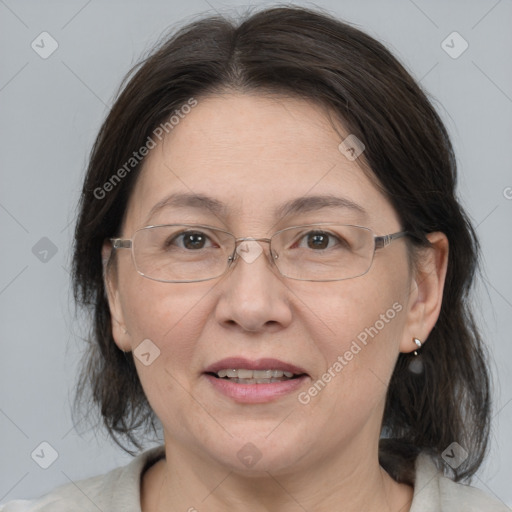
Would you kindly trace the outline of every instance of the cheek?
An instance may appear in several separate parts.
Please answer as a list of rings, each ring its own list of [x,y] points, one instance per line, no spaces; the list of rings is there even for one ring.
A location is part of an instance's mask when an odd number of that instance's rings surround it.
[[[313,343],[316,350],[320,352],[323,365],[314,379],[321,379],[318,387],[325,396],[318,402],[331,403],[335,400],[341,408],[349,409],[357,403],[362,406],[361,400],[374,404],[384,396],[399,352],[399,345],[406,318],[403,300],[404,281],[396,279],[392,275],[377,282],[369,276],[363,276],[357,280],[334,283],[331,289],[323,287],[322,292],[306,301],[312,311],[309,316],[312,320],[311,329]]]
[[[353,341],[358,341],[363,345],[369,345],[369,341],[374,339],[385,340],[398,340],[399,334],[403,326],[404,316],[403,292],[406,288],[403,279],[393,279],[393,275],[386,279],[376,280],[367,276],[363,276],[357,279],[331,283],[325,283],[316,290],[311,287],[300,290],[296,293],[308,309],[308,315],[314,325],[311,330],[317,334],[313,336],[325,350],[337,355],[349,349]]]
[[[185,286],[171,283],[161,283],[138,276],[124,284],[122,292],[127,329],[130,334],[137,371],[142,386],[152,408],[163,423],[174,432],[182,432],[181,422],[185,414],[191,414],[190,409],[195,407],[195,402],[190,400],[189,380],[196,369],[197,353],[205,348],[199,346],[198,341],[211,308],[207,300],[210,287],[200,287],[188,282]],[[142,341],[149,339],[157,348],[158,355],[147,366],[142,359],[137,358],[138,348]],[[202,414],[199,409],[196,414]]]
[[[163,360],[172,367],[190,362],[195,346],[194,340],[198,339],[208,316],[205,299],[211,287],[200,287],[192,283],[180,284],[156,282],[137,275],[134,279],[126,280],[121,291],[122,303],[127,329],[131,337],[133,351],[144,339],[150,339],[159,349]]]
[[[319,298],[316,311],[323,310],[322,322],[318,321],[316,332],[324,335],[314,340],[316,351],[320,353],[323,367],[313,378],[311,384],[299,398],[303,413],[307,416],[310,432],[323,432],[324,439],[338,439],[341,443],[353,439],[369,425],[376,429],[380,428],[381,417],[389,380],[398,356],[399,339],[404,322],[404,308],[393,292],[375,294],[373,300],[369,294],[352,300],[347,297],[358,297],[351,293],[340,295],[336,298],[324,296],[323,303]]]

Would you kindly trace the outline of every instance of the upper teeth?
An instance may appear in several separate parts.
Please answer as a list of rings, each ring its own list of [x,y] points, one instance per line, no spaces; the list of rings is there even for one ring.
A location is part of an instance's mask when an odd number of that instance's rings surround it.
[[[224,369],[217,372],[217,374],[220,378],[227,377],[231,378],[256,379],[260,379],[279,378],[284,376],[289,378],[293,377],[294,373],[280,370],[259,370],[237,369]]]

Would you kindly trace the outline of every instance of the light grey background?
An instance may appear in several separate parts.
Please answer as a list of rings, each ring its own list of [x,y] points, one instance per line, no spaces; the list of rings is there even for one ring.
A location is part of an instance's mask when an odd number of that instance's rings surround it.
[[[242,13],[245,5],[270,5],[266,3],[220,2],[216,0],[160,1],[49,1],[0,0],[0,118],[1,152],[0,223],[1,235],[0,296],[0,501],[38,496],[60,484],[102,473],[131,459],[103,436],[95,438],[92,432],[79,437],[71,422],[70,408],[79,357],[83,349],[69,291],[70,246],[75,216],[75,207],[90,147],[124,74],[170,25],[178,25],[200,13],[226,12],[235,5]],[[316,4],[353,23],[384,42],[432,95],[452,136],[460,166],[459,194],[477,228],[483,247],[485,278],[479,283],[477,300],[478,314],[494,358],[493,370],[496,384],[491,454],[474,483],[512,506],[512,364],[511,324],[512,310],[512,178],[510,152],[512,141],[512,7],[510,0],[449,1],[403,0],[386,1],[322,0]],[[32,460],[31,453],[45,440],[58,452],[58,459],[45,471]],[[455,30],[470,44],[467,50],[455,60],[444,51],[440,43]],[[30,46],[42,31],[50,33],[60,46],[51,56],[44,60]],[[44,263],[31,250],[43,236],[51,240],[58,253],[48,253]],[[461,40],[447,43],[460,49]]]

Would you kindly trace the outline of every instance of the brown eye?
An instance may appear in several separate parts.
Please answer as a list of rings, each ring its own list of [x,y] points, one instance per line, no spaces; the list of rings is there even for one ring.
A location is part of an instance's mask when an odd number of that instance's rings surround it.
[[[300,248],[305,248],[318,251],[322,251],[326,249],[333,249],[331,248],[344,249],[349,247],[345,239],[332,233],[325,231],[310,231],[298,239],[297,246]]]
[[[165,244],[166,248],[170,248],[176,244],[179,248],[190,250],[199,250],[204,248],[209,238],[207,235],[202,232],[198,231],[188,231],[172,237],[167,240]]]
[[[188,249],[199,249],[203,248],[207,237],[203,233],[197,232],[192,233],[187,233],[183,235],[184,246]]]
[[[326,233],[317,233],[313,234],[308,234],[307,243],[309,248],[314,249],[324,249],[328,247],[329,243],[329,235]]]

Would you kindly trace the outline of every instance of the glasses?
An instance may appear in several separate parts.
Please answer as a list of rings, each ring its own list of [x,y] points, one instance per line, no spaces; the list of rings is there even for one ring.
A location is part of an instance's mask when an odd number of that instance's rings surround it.
[[[281,275],[291,279],[307,281],[338,281],[362,276],[368,272],[373,262],[375,251],[386,247],[394,240],[409,235],[405,231],[376,237],[371,229],[360,226],[325,223],[318,223],[285,228],[273,234],[271,238],[237,238],[227,231],[209,226],[192,224],[151,225],[137,230],[131,239],[110,238],[114,249],[131,249],[134,266],[139,274],[153,280],[172,283],[205,281],[221,277],[240,256],[250,264],[263,252],[258,242],[269,243],[270,262],[275,265]]]

